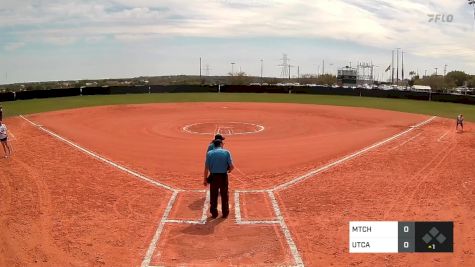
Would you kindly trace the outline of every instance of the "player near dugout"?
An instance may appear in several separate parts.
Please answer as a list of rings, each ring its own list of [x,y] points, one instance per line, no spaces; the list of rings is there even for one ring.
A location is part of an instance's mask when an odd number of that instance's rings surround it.
[[[212,218],[216,218],[218,214],[217,204],[218,200],[218,193],[221,197],[222,215],[223,218],[227,218],[229,214],[229,206],[228,183],[228,175],[234,168],[231,153],[227,150],[223,148],[223,141],[220,139],[216,139],[212,142],[215,148],[207,152],[204,171],[204,178],[203,183],[206,187],[209,182],[210,186],[210,211]]]
[[[5,158],[9,157],[11,154],[11,148],[9,144],[8,145],[8,140],[7,129],[6,125],[1,122],[3,121],[0,121],[0,141],[3,147],[5,154]]]

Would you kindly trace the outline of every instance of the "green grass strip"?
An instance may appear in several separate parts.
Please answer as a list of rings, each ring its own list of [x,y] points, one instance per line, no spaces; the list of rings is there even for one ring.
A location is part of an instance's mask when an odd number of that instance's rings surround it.
[[[75,108],[107,105],[153,103],[190,102],[260,102],[283,103],[295,103],[361,107],[398,111],[419,114],[434,115],[449,118],[455,118],[458,114],[462,113],[467,121],[475,121],[475,105],[468,105],[451,103],[382,98],[346,96],[320,95],[272,94],[240,93],[164,93],[160,94],[137,94],[82,96],[58,98],[23,100],[7,102],[2,103],[5,117],[50,111]]]

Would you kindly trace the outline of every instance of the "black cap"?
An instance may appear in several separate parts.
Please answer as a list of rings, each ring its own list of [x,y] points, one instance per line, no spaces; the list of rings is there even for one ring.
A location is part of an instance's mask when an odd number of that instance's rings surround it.
[[[216,148],[217,147],[222,145],[222,140],[220,139],[217,139],[213,140],[213,144]]]
[[[216,134],[214,139],[216,140],[220,139],[218,140],[225,140],[225,138],[220,134]]]

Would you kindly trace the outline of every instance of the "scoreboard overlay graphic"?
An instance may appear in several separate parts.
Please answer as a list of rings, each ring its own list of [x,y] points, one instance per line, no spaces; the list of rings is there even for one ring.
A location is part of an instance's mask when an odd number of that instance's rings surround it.
[[[349,225],[349,253],[397,253],[420,252],[453,252],[453,222],[428,222],[386,221],[351,221]]]

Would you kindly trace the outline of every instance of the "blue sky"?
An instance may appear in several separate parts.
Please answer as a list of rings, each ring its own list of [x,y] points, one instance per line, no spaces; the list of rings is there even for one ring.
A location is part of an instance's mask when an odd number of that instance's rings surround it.
[[[316,1],[300,0],[137,0],[133,1],[119,0],[92,1],[88,0],[0,0],[0,84],[33,81],[134,77],[145,75],[199,74],[199,57],[203,59],[203,66],[209,65],[211,75],[225,75],[231,71],[231,62],[236,62],[235,70],[241,70],[251,75],[260,75],[260,59],[264,59],[264,75],[279,77],[281,71],[278,66],[283,53],[288,53],[291,65],[300,66],[300,74],[322,72],[322,59],[326,62],[325,71],[333,73],[340,67],[358,62],[373,62],[376,66],[376,73],[381,79],[389,76],[383,71],[391,62],[391,51],[397,47],[405,49],[406,77],[410,70],[432,73],[438,67],[441,74],[446,63],[448,70],[462,70],[475,75],[475,46],[474,11],[465,0],[320,0]],[[453,22],[429,22],[429,14],[453,15]]]

